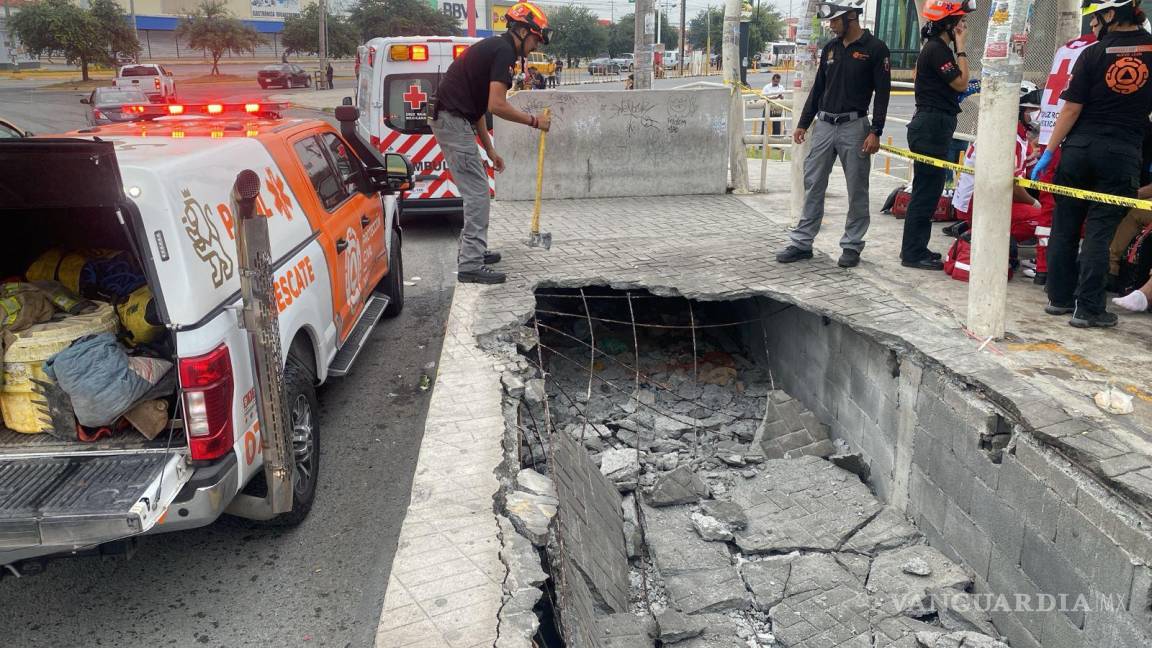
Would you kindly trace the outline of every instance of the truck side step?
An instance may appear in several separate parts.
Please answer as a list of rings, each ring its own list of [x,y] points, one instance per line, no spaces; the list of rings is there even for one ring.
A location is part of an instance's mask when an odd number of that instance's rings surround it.
[[[44,545],[80,545],[87,541],[125,537],[144,531],[144,514],[137,505],[152,488],[173,456],[163,454],[140,455],[49,457],[0,462],[0,549]]]
[[[328,371],[329,375],[337,377],[347,375],[371,333],[383,315],[390,301],[388,296],[373,292],[368,299],[360,318],[332,361]]]

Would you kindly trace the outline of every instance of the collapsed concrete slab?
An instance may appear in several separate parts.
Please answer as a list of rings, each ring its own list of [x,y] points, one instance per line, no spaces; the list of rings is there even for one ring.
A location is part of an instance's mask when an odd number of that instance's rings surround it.
[[[692,570],[723,568],[732,564],[730,551],[725,544],[705,541],[693,530],[691,522],[692,509],[687,505],[657,508],[643,505],[641,510],[644,532],[649,554],[657,568],[665,577]]]
[[[762,471],[757,477],[736,484],[731,497],[749,516],[748,528],[735,534],[737,544],[746,554],[785,553],[796,550],[834,551],[840,548],[844,542],[870,521],[883,508],[864,484],[855,476],[818,457],[805,457],[793,460],[770,460],[765,463]]]
[[[875,595],[882,610],[890,614],[908,614],[914,616],[927,616],[933,612],[930,593],[937,588],[964,591],[972,584],[972,577],[961,567],[930,546],[920,545],[882,554],[873,561],[867,585],[867,590]]]
[[[922,536],[903,514],[890,507],[886,507],[875,518],[856,533],[843,545],[843,551],[859,553],[874,556],[881,552],[906,546],[920,540]]]
[[[731,565],[719,568],[684,571],[663,577],[672,605],[677,609],[687,614],[694,614],[748,609],[751,604],[751,598],[737,569]]]

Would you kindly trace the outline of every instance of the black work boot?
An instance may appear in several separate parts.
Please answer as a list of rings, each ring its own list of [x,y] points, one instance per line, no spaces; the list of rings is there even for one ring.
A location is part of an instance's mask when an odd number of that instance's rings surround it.
[[[1033,282],[1035,285],[1042,286],[1046,285],[1047,276],[1047,272],[1037,272],[1033,278]]]
[[[483,259],[483,264],[487,266],[488,265],[493,265],[499,263],[502,259],[500,252],[488,250],[484,252]]]
[[[1045,313],[1056,316],[1074,313],[1075,307],[1071,305],[1062,305],[1049,303],[1045,308]]]
[[[479,269],[471,271],[464,271],[458,272],[458,281],[462,283],[495,284],[500,284],[506,282],[506,274],[493,270],[487,266],[481,266]]]
[[[1098,314],[1090,314],[1078,307],[1069,322],[1070,325],[1077,328],[1092,328],[1096,327],[1103,328],[1113,327],[1117,325],[1118,321],[1118,315],[1106,311]]]
[[[785,264],[807,259],[813,258],[813,253],[811,249],[805,250],[793,245],[790,245],[776,255],[777,262]]]
[[[838,266],[844,268],[850,268],[858,266],[860,262],[860,251],[852,249],[845,248],[842,253],[838,261]]]

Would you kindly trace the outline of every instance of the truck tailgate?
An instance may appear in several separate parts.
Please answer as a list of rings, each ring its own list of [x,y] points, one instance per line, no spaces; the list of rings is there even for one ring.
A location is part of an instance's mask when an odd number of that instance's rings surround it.
[[[155,525],[193,471],[187,466],[182,453],[170,452],[25,458],[0,462],[0,550],[31,547],[40,545],[82,547],[143,533]]]

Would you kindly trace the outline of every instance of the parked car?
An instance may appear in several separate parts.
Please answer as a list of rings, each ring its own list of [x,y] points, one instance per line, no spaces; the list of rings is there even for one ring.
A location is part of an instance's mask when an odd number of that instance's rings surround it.
[[[99,125],[140,119],[142,115],[134,113],[126,113],[122,109],[125,105],[150,103],[148,97],[142,90],[135,88],[100,87],[93,90],[89,96],[81,99],[81,103],[88,105],[89,109],[86,113],[86,118],[89,125]]]
[[[176,102],[176,85],[172,73],[159,64],[134,64],[122,66],[113,82],[113,86],[120,88],[135,88],[144,92],[151,101],[160,102]]]
[[[29,132],[21,129],[11,122],[0,117],[0,139],[12,139],[28,137],[33,134]]]
[[[617,60],[622,64],[623,68],[629,71],[634,71],[634,67],[635,59],[633,53],[623,53]]]
[[[286,88],[307,87],[311,86],[311,78],[308,72],[299,66],[292,64],[277,64],[263,67],[258,71],[257,78],[259,85],[264,89],[274,85]]]
[[[590,75],[600,75],[619,74],[623,68],[619,62],[615,60],[607,58],[598,58],[589,62],[587,68]]]
[[[531,52],[527,58],[527,67],[533,68],[546,77],[555,74],[555,64],[553,60],[542,52]],[[520,68],[520,61],[518,58],[514,68],[514,74],[519,74],[523,71]]]

